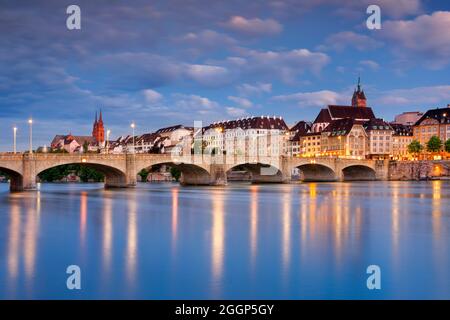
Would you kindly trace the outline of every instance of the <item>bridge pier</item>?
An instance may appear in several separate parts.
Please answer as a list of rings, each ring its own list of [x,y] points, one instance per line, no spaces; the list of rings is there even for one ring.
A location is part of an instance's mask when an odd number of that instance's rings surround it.
[[[23,171],[22,188],[18,187],[18,189],[23,189],[18,191],[20,191],[24,190],[25,191],[29,191],[36,190],[36,164],[35,159],[33,154],[24,154],[23,161]]]
[[[210,170],[210,174],[211,178],[210,183],[212,185],[218,186],[222,186],[227,185],[227,181],[226,166],[221,164],[211,164]]]

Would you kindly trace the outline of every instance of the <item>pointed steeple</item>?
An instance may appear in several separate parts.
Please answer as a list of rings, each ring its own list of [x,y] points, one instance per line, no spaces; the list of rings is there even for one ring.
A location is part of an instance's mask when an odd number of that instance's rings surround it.
[[[102,116],[102,111],[100,108],[100,111],[99,122],[103,123]]]
[[[97,122],[97,110],[95,113],[95,120],[94,124],[98,123]]]
[[[366,107],[367,105],[367,103],[364,91],[361,88],[361,80],[359,75],[358,78],[357,87],[354,91],[352,99],[352,106],[355,107]]]

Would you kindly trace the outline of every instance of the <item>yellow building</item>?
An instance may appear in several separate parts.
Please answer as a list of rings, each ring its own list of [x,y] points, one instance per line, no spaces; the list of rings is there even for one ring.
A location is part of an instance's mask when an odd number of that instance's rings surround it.
[[[392,138],[392,158],[396,160],[403,160],[409,158],[408,146],[414,138],[413,137],[412,126],[395,123],[391,123],[391,127],[393,128],[394,132]]]
[[[450,107],[446,107],[448,108],[432,109],[427,111],[415,124],[413,128],[413,135],[414,139],[418,140],[424,147],[432,136],[437,136],[444,142],[450,138]]]

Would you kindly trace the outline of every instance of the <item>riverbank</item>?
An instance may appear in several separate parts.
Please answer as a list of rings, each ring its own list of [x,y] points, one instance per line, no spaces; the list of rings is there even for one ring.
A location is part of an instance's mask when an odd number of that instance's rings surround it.
[[[388,172],[388,176],[389,180],[411,181],[426,180],[446,180],[450,179],[450,160],[422,160],[420,161],[390,161],[389,166]]]

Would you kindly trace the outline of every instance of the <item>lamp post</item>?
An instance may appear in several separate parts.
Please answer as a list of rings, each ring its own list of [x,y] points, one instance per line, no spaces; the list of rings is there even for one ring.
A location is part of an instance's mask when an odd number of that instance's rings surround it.
[[[342,150],[342,142],[341,144],[342,137],[340,136],[338,136],[339,144],[339,154],[341,154]]]
[[[28,121],[29,127],[29,153],[31,154],[33,153],[32,138],[32,128],[33,120],[31,117]]]
[[[109,128],[106,133],[106,154],[110,153],[109,152],[109,139],[111,130]]]
[[[133,153],[135,153],[135,125],[134,120],[131,124],[132,132],[132,137],[133,149]]]
[[[17,132],[17,128],[15,125],[13,128],[13,153],[16,154],[16,140]]]

